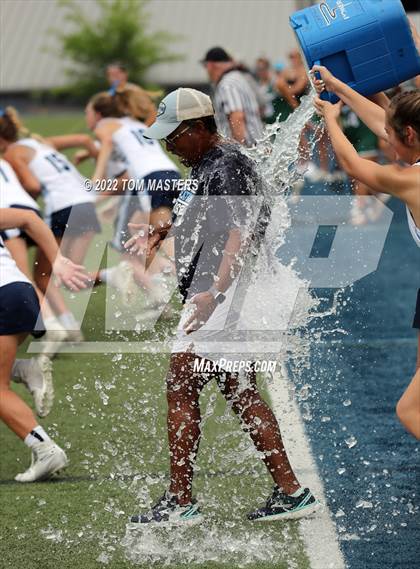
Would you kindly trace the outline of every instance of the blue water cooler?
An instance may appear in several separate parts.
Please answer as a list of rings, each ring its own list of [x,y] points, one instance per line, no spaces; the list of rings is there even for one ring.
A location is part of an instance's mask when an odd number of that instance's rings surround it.
[[[291,25],[294,30],[309,69],[315,64],[324,65],[337,77],[362,94],[369,95],[389,88],[420,74],[420,56],[415,46],[406,14],[400,0],[326,0],[295,13],[290,18]],[[324,93],[323,97],[336,103],[337,97],[329,93]]]

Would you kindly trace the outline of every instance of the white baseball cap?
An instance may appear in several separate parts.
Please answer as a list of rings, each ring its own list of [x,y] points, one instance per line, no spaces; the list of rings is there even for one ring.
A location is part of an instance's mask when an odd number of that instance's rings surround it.
[[[190,88],[180,88],[170,93],[160,102],[155,122],[147,129],[143,133],[146,138],[157,139],[161,139],[165,138],[175,130],[184,120],[195,119],[207,116],[214,116],[214,109],[210,97],[200,91]]]

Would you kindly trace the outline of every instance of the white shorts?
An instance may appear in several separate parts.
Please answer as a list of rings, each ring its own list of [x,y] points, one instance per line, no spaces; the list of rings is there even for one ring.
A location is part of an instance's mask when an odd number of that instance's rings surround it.
[[[180,320],[177,329],[176,337],[173,343],[171,351],[173,353],[189,352],[202,357],[212,360],[219,359],[223,355],[223,346],[217,347],[217,342],[223,342],[222,335],[224,339],[226,336],[225,328],[236,288],[238,282],[234,282],[226,292],[226,298],[224,302],[218,305],[208,320],[199,330],[186,334],[183,328],[186,321],[190,316],[193,310],[191,303],[186,303],[181,313]],[[229,318],[229,326],[235,322],[235,317]]]

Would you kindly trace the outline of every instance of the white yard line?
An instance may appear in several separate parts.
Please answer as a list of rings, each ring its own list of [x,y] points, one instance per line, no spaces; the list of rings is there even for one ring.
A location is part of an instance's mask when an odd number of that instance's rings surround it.
[[[311,517],[301,520],[299,524],[299,530],[305,544],[307,555],[310,561],[311,569],[345,569],[346,565],[337,538],[336,528],[326,503],[324,488],[307,438],[299,409],[294,397],[292,386],[284,370],[280,373],[275,373],[274,381],[269,383],[268,390],[273,406],[273,410],[279,421],[286,448],[292,465],[302,485],[309,487],[324,507]]]

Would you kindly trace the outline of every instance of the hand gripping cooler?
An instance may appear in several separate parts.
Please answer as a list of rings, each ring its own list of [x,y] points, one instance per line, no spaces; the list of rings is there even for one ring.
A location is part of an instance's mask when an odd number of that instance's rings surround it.
[[[420,74],[420,56],[415,46],[406,14],[400,0],[327,0],[294,13],[290,18],[291,25],[294,30],[309,69],[316,64],[324,65],[337,77],[357,91],[365,95],[372,94],[389,88]],[[335,102],[339,99],[331,93],[323,93],[323,98]]]

